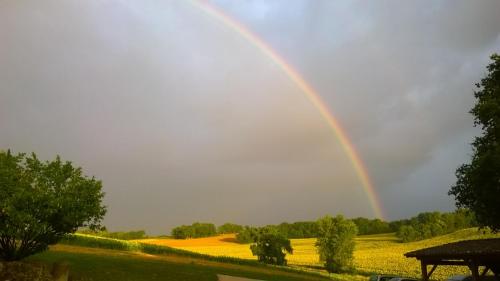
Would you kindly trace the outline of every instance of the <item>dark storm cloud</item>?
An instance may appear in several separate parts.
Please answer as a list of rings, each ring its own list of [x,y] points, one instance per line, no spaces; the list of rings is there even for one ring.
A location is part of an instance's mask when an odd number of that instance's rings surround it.
[[[390,216],[397,217],[411,214],[419,210],[452,208],[452,200],[445,194],[454,180],[453,173],[456,167],[468,157],[468,143],[477,131],[472,128],[472,119],[467,113],[473,102],[472,93],[474,84],[482,76],[490,54],[499,50],[500,4],[496,1],[472,2],[468,1],[440,2],[419,1],[402,3],[396,1],[374,2],[353,2],[339,6],[326,2],[308,2],[310,6],[302,11],[314,11],[316,20],[323,22],[317,29],[306,26],[316,24],[309,20],[298,30],[308,30],[310,35],[296,35],[296,28],[290,28],[273,19],[282,12],[278,9],[266,11],[266,18],[246,16],[247,24],[254,24],[262,36],[274,41],[276,47],[289,56],[315,86],[338,115],[366,162]],[[289,20],[297,25],[304,23],[296,19],[301,17],[291,12],[286,14]],[[280,44],[280,37],[295,38],[290,45]],[[237,10],[233,4],[234,13],[244,18],[247,13]],[[269,25],[281,27],[279,32],[264,28]],[[428,199],[414,200],[416,196]]]
[[[350,163],[331,130],[308,100],[274,63],[242,37],[193,5],[181,1],[110,1],[2,1],[0,7],[0,148],[38,152],[44,159],[60,154],[103,180],[109,212],[104,223],[111,229],[144,228],[154,233],[166,232],[172,226],[197,220],[259,224],[314,219],[323,214],[341,212],[349,216],[373,216],[371,208]],[[467,112],[473,103],[473,85],[483,74],[490,53],[500,50],[500,6],[499,1],[386,2],[276,1],[215,1],[216,5],[259,35],[296,67],[317,90],[341,122],[366,164],[390,218],[407,216],[423,210],[451,210],[454,202],[445,194],[452,183],[455,168],[468,158],[470,138],[477,133]]]

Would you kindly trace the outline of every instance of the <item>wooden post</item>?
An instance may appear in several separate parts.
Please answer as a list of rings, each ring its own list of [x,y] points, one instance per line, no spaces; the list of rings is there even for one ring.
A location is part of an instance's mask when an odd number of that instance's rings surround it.
[[[475,261],[471,260],[470,259],[468,267],[471,271],[472,275],[474,281],[480,281],[480,275],[479,277],[478,267]]]
[[[485,267],[482,273],[481,272],[481,277],[485,276],[488,271],[489,271],[489,267],[487,266],[485,266]]]
[[[437,267],[437,264],[434,264],[432,268],[428,273],[428,278],[430,278],[430,277],[434,271]]]
[[[421,265],[422,277],[422,281],[426,281],[430,280],[428,278],[427,269],[427,265],[424,260],[421,260]]]

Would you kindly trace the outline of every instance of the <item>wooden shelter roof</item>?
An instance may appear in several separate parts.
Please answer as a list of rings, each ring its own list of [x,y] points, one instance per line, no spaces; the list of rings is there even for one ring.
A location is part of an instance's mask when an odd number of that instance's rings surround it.
[[[491,258],[500,258],[500,238],[495,238],[491,239],[469,240],[445,244],[437,246],[409,252],[404,255],[407,257],[413,257],[419,259],[461,259],[474,257]]]
[[[500,281],[500,238],[492,239],[468,240],[445,244],[438,246],[426,248],[406,253],[405,256],[409,258],[415,258],[421,261],[422,280],[428,281],[430,277],[438,265],[455,265],[468,266],[471,271],[472,275],[474,281],[478,281],[483,280],[486,273],[491,270],[495,277],[495,279]],[[484,267],[482,273],[478,272],[480,266]],[[429,272],[427,265],[433,266]]]

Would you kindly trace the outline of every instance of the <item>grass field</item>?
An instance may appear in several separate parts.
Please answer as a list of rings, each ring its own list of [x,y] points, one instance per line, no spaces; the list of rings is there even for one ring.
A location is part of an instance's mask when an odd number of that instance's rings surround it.
[[[367,275],[371,273],[389,273],[416,277],[420,277],[420,264],[414,259],[405,258],[403,253],[418,249],[466,239],[478,239],[493,236],[479,233],[477,229],[466,229],[450,234],[422,241],[407,243],[402,243],[392,234],[369,235],[356,237],[356,248],[354,254],[354,261],[358,274],[350,276],[334,276],[344,279],[361,279],[359,275]],[[236,257],[246,259],[255,259],[250,252],[248,244],[237,244],[234,240],[234,235],[225,235],[216,237],[183,240],[167,239],[150,239],[140,240],[141,242],[167,246],[209,255]],[[291,266],[304,266],[313,268],[321,265],[314,244],[316,239],[291,239],[295,254],[286,256]],[[438,280],[457,273],[467,273],[466,269],[462,267],[438,267],[432,277]]]
[[[63,245],[57,245],[46,252],[33,256],[29,260],[48,263],[64,261],[69,263],[73,280],[78,281],[133,281],[160,280],[164,281],[175,280],[201,280],[217,280],[216,274],[221,274],[266,280],[283,281],[327,280],[322,276],[283,271],[268,267],[262,267],[232,264],[174,255],[152,255],[134,252],[73,246]]]
[[[160,280],[166,281],[173,280],[217,280],[216,274],[221,274],[265,280],[284,281],[327,280],[326,278],[317,274],[297,271],[292,269],[263,265],[253,261],[243,261],[239,264],[240,260],[233,258],[212,258],[198,254],[154,245],[144,246],[139,243],[81,235],[77,235],[73,239],[62,242],[66,244],[60,244],[50,247],[49,251],[30,257],[29,260],[49,264],[62,261],[69,263],[73,281],[127,281]]]
[[[251,254],[248,244],[239,244],[235,242],[234,235],[226,235],[215,237],[185,240],[163,239],[147,239],[132,241],[119,240],[83,235],[73,235],[48,250],[29,259],[46,263],[65,261],[69,263],[75,281],[100,280],[118,281],[167,280],[216,280],[216,274],[222,274],[266,280],[327,280],[325,272],[321,270],[314,244],[316,239],[291,239],[295,254],[287,256],[290,267],[276,267],[259,264]],[[404,258],[403,254],[409,251],[436,245],[467,239],[475,239],[496,237],[500,235],[482,234],[475,229],[467,229],[447,235],[412,243],[402,243],[392,234],[360,236],[356,238],[356,248],[354,254],[356,270],[355,274],[331,274],[330,278],[336,280],[367,280],[367,275],[374,273],[399,274],[397,275],[420,277],[419,264],[416,260]],[[442,280],[451,275],[466,272],[465,268],[453,267],[439,267],[432,276],[434,280]]]

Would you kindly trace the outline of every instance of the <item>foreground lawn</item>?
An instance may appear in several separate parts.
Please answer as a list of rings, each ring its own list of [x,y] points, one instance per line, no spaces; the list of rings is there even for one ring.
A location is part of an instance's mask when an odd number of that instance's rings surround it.
[[[177,280],[217,280],[216,274],[222,274],[266,280],[300,281],[307,280],[329,280],[315,275],[287,272],[265,267],[254,267],[246,265],[227,264],[223,263],[173,255],[168,256],[158,255],[150,255],[141,253],[60,245],[53,248],[49,251],[34,256],[29,259],[49,263],[64,261],[69,263],[74,280],[116,281]]]

